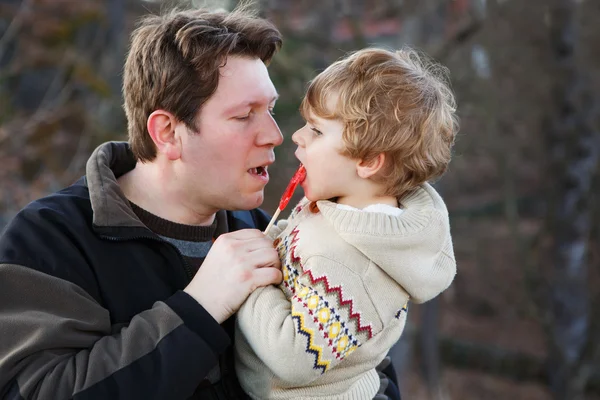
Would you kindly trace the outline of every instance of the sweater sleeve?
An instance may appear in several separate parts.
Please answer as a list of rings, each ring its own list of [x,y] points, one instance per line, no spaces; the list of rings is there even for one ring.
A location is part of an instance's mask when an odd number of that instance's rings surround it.
[[[290,220],[294,219],[306,206],[310,204],[310,201],[304,196],[291,210],[288,218],[278,220],[276,224],[273,225],[269,232],[268,236],[274,240],[278,238],[281,234],[287,227]]]
[[[288,220],[278,220],[277,223],[272,226],[268,233],[268,237],[273,240],[276,240],[279,235],[285,230],[288,224]]]
[[[229,336],[200,305],[183,292],[177,292],[164,302],[156,302],[152,308],[134,316],[127,325],[112,326],[109,313],[87,293],[75,284],[26,267],[0,263],[0,399],[131,399],[135,398],[154,399],[185,399],[191,396],[198,384],[218,362],[218,356],[229,344]]]
[[[284,382],[298,386],[307,385],[340,363],[357,348],[370,339],[381,329],[381,323],[365,324],[353,301],[360,299],[364,301],[368,309],[374,311],[359,276],[353,274],[342,265],[324,257],[312,256],[304,265],[305,270],[310,271],[314,269],[336,271],[344,275],[345,288],[330,285],[326,276],[316,276],[311,272],[303,273],[297,280],[292,296],[289,300],[281,289],[274,286],[270,286],[256,290],[248,299],[237,314],[239,329],[256,355],[264,362],[271,372]]]

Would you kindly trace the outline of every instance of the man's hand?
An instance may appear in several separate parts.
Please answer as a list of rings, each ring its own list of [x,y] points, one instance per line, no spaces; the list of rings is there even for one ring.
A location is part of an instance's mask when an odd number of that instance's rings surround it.
[[[282,279],[279,256],[272,244],[272,240],[264,236],[258,229],[245,229],[219,236],[212,246],[201,267],[191,282],[184,290],[201,304],[218,323],[222,323],[237,310],[250,294],[258,287],[280,283]]]
[[[378,374],[380,379],[380,387],[373,400],[401,400],[401,398],[397,382],[396,373],[389,355],[388,354],[376,368]]]

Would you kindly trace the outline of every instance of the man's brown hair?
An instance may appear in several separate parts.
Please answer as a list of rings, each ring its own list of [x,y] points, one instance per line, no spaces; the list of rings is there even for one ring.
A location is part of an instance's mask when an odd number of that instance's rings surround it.
[[[174,10],[164,15],[144,17],[133,34],[130,48],[125,65],[123,86],[124,106],[128,122],[129,143],[136,159],[140,161],[152,161],[156,155],[156,148],[147,130],[147,119],[154,110],[161,109],[170,112],[191,130],[196,133],[195,119],[201,107],[215,92],[219,81],[220,68],[224,65],[228,56],[241,56],[261,59],[267,65],[281,46],[282,40],[280,33],[270,22],[258,17],[246,7],[229,12],[198,10]]]
[[[311,82],[301,105],[301,114],[310,121],[311,112],[322,118],[339,120],[344,124],[343,139],[345,146],[343,154],[353,159],[369,161],[382,152],[387,156],[384,170],[372,179],[385,184],[386,195],[401,196],[427,181],[440,177],[446,170],[451,158],[451,151],[458,128],[455,100],[447,80],[447,69],[428,60],[410,48],[394,52],[382,49],[368,48],[356,52],[332,64]],[[338,97],[332,110],[330,99],[332,95]]]

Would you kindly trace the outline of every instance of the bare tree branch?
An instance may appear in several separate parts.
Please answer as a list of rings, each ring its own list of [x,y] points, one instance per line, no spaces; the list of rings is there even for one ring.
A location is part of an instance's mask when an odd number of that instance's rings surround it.
[[[30,9],[31,0],[22,0],[22,1],[18,10],[4,34],[0,39],[0,60],[3,57],[7,46],[13,40],[20,30],[24,19],[26,15]]]

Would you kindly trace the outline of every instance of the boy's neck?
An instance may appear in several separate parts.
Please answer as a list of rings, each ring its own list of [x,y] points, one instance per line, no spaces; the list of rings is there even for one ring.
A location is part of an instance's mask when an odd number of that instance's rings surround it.
[[[358,196],[346,196],[337,198],[336,203],[341,204],[347,205],[355,208],[362,209],[370,205],[377,204],[384,204],[389,205],[393,207],[398,207],[399,205],[397,198],[393,196],[370,196],[366,197]]]

